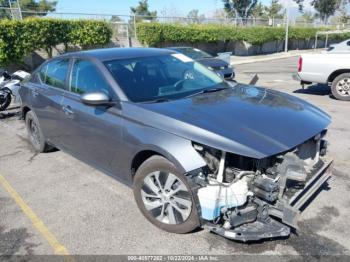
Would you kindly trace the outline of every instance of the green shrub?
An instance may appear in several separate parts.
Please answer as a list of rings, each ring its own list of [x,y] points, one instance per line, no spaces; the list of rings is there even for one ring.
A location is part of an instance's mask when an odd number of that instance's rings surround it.
[[[78,45],[84,49],[89,47],[106,45],[109,42],[112,34],[112,30],[107,23],[101,21],[79,20],[74,21],[70,20],[52,19],[44,19],[32,18],[21,21],[3,20],[0,23],[0,65],[6,65],[10,63],[21,62],[25,56],[38,49],[44,49],[51,58],[52,54],[52,48],[60,44],[64,44],[66,48],[69,44],[74,45]]]
[[[202,42],[206,43],[224,41],[242,42],[244,41],[252,44],[259,45],[272,41],[284,40],[285,36],[285,28],[269,27],[238,27],[219,25],[186,25],[172,24],[150,23],[139,23],[137,25],[138,39],[144,44],[151,46],[158,46],[165,42],[181,42],[198,43]],[[322,30],[327,30],[323,28],[304,28],[290,27],[289,38],[295,40],[307,40],[314,39],[316,32]],[[339,34],[337,35],[330,35],[329,39],[346,39],[350,34]],[[324,36],[320,36],[322,39]]]

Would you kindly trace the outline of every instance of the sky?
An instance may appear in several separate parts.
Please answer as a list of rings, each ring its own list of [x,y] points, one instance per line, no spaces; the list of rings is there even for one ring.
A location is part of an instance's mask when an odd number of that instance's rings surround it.
[[[130,14],[130,6],[137,6],[139,0],[98,0],[100,1],[92,0],[58,0],[57,9],[56,7],[57,12],[65,12],[100,13],[117,14],[126,15]],[[207,14],[217,9],[222,9],[223,5],[222,0],[149,0],[150,11],[156,10],[159,17],[165,12],[174,16],[186,16],[191,9],[198,9],[200,14]],[[291,2],[291,8],[297,8],[295,3],[291,0],[281,0],[281,3],[285,4]],[[261,0],[262,3],[266,4],[270,2],[270,0]]]

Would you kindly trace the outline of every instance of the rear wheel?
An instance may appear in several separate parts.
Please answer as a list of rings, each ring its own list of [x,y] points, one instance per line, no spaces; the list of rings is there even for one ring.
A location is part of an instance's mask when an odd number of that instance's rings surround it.
[[[49,151],[53,149],[54,148],[47,144],[44,136],[40,127],[38,119],[33,111],[29,111],[28,113],[27,111],[25,118],[25,122],[29,140],[32,145],[37,152],[45,152]]]
[[[331,88],[333,96],[337,99],[342,100],[350,101],[350,73],[345,73],[340,75],[333,80]]]
[[[174,165],[166,159],[160,156],[153,156],[147,160],[140,166],[135,175],[134,182],[134,196],[137,204],[140,210],[147,219],[153,224],[166,231],[174,233],[187,233],[192,231],[199,226],[199,222],[198,215],[191,190],[186,179],[182,174],[178,172]]]

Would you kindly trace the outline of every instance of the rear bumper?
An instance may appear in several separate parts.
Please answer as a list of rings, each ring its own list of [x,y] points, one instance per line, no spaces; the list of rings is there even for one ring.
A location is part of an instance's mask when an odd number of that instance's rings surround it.
[[[292,76],[293,80],[300,82],[301,80],[301,79],[299,75],[300,74],[294,73]]]
[[[296,73],[292,75],[293,80],[300,82],[301,85],[309,85],[313,83],[311,82],[302,80],[301,76],[297,73]]]

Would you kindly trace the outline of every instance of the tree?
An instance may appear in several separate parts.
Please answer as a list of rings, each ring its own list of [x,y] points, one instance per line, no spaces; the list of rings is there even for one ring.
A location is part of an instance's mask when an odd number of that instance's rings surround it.
[[[5,18],[9,19],[11,18],[11,14],[10,10],[2,9],[0,9],[0,19],[5,19]],[[9,0],[0,0],[0,5],[5,8],[9,8],[8,1]]]
[[[252,17],[257,18],[267,18],[265,11],[265,6],[261,3],[259,2],[253,9],[251,13]]]
[[[304,0],[294,0],[294,2],[296,2],[298,4],[300,12],[301,11],[303,11],[303,4]]]
[[[350,16],[347,11],[348,5],[350,1],[348,3],[348,0],[342,0],[340,4],[338,20],[339,23],[346,24],[349,22],[350,18]]]
[[[205,19],[205,17],[202,13],[202,15],[199,15],[199,11],[198,9],[194,9],[190,11],[187,16],[188,19],[187,20],[193,23],[199,23]]]
[[[330,16],[334,15],[334,14],[339,7],[340,3],[340,1],[338,0],[314,0],[312,3],[312,4],[317,12],[317,16],[326,24]]]
[[[319,17],[326,24],[330,16],[334,15],[336,11],[340,8],[342,1],[343,0],[312,0],[311,4],[315,9],[317,12],[317,17]],[[304,0],[293,0],[298,3],[301,11],[303,7]],[[346,0],[347,3],[350,0]]]
[[[224,8],[229,17],[237,17],[242,18],[243,22],[244,21],[249,17],[250,17],[254,8],[257,4],[258,0],[223,0]]]
[[[225,23],[226,21],[227,16],[226,12],[222,9],[218,9],[214,10],[210,15],[209,13],[209,18],[211,19],[215,19],[217,23]]]
[[[134,7],[130,7],[132,14],[136,16],[136,22],[140,22],[144,20],[153,21],[151,20],[156,20],[157,15],[157,11],[149,11],[149,9],[148,0],[140,0],[138,6]]]
[[[123,22],[123,21],[120,17],[116,15],[112,15],[110,21],[111,22]]]
[[[279,2],[279,0],[271,0],[270,5],[271,6],[266,6],[265,9],[266,15],[270,18],[283,18],[283,15],[281,15],[281,11],[283,8],[283,7]]]
[[[303,13],[299,19],[297,20],[305,23],[313,23],[315,19],[315,15],[312,12],[308,11],[307,12],[303,12]]]
[[[41,0],[37,1],[33,0],[19,0],[19,4],[22,11],[26,11],[28,12],[22,12],[22,16],[23,18],[31,16],[46,16],[48,12],[52,12],[55,11],[55,8],[57,4],[57,1],[53,1]],[[11,14],[10,10],[6,10],[2,9],[0,13],[0,18],[11,18]],[[8,0],[0,0],[0,5],[3,7],[8,8],[10,7],[9,2]],[[12,8],[17,8],[17,1],[11,0],[12,4],[11,3]],[[27,11],[33,11],[33,13],[30,13]]]

